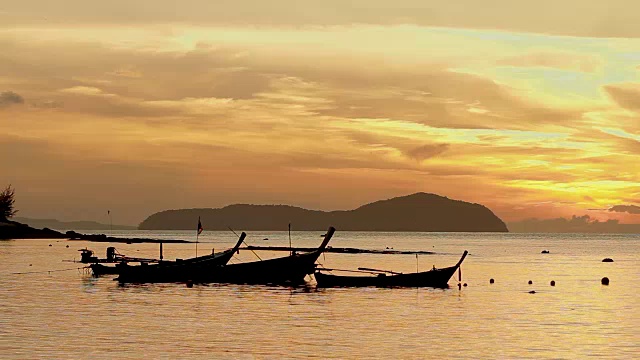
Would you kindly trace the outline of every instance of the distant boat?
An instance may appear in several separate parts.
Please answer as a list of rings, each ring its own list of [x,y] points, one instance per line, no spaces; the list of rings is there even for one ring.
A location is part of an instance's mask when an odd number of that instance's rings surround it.
[[[142,283],[165,282],[180,282],[192,280],[201,273],[207,273],[215,271],[219,268],[227,264],[238,249],[246,237],[246,233],[242,232],[235,246],[228,250],[203,256],[196,257],[188,259],[178,259],[175,261],[162,261],[156,264],[141,263],[140,265],[132,266],[125,263],[116,264],[116,270],[119,275],[117,279],[120,283]]]
[[[317,287],[323,288],[336,287],[425,287],[446,288],[450,279],[459,268],[469,252],[465,250],[461,258],[455,266],[439,269],[433,269],[428,271],[404,274],[372,269],[366,269],[366,272],[380,272],[376,275],[364,276],[347,276],[328,274],[318,271],[314,275],[317,282]],[[385,274],[390,272],[390,275]]]

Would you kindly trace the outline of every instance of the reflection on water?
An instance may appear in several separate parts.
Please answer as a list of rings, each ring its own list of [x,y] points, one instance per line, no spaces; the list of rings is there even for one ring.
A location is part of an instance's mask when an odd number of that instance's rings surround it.
[[[422,289],[346,288],[316,290],[313,284],[299,288],[217,284],[195,285],[191,289],[182,284],[120,285],[109,276],[96,278],[77,270],[79,264],[61,261],[77,257],[77,248],[89,247],[101,255],[109,244],[31,240],[0,242],[0,357],[5,358],[139,358],[143,356],[165,358],[456,358],[634,358],[640,351],[636,325],[640,319],[635,283],[640,272],[636,256],[640,249],[638,236],[568,235],[363,233],[338,231],[332,245],[378,249],[433,250],[439,254],[420,256],[418,263],[413,255],[329,254],[319,260],[328,268],[373,267],[405,272],[454,265],[465,248],[471,252],[463,265],[463,281],[470,286],[457,289],[457,273],[447,289]],[[156,244],[114,244],[121,253],[147,257],[158,256]],[[193,256],[193,244],[165,244],[166,258]],[[200,239],[211,242],[216,249],[233,245],[233,234],[210,233]],[[271,245],[288,245],[287,233],[250,234],[249,242],[268,237]],[[294,246],[318,246],[318,234],[301,232],[293,234]],[[241,251],[235,262],[256,260],[251,252]],[[177,232],[154,235],[188,238],[190,233]],[[609,287],[599,284],[603,275],[612,279]],[[612,257],[615,263],[601,263],[604,257]],[[550,254],[541,254],[541,249],[550,249]]]
[[[81,277],[81,280],[82,290],[86,292],[94,292],[99,290],[97,286],[98,278],[96,277],[91,276],[87,276],[87,275],[86,271],[83,271],[84,276]]]

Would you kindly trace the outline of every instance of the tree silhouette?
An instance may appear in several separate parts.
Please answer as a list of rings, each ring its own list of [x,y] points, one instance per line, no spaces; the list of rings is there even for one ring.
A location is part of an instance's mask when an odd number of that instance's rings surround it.
[[[14,204],[15,200],[14,196],[15,191],[10,184],[0,193],[0,219],[6,220],[14,216],[18,212],[14,208]]]

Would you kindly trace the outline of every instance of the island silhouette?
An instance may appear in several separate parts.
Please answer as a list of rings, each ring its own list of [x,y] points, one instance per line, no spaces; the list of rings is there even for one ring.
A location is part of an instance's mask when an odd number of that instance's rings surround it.
[[[138,225],[140,230],[187,230],[194,229],[194,219],[200,217],[207,230],[226,230],[230,227],[245,230],[263,230],[274,231],[286,229],[288,223],[292,223],[296,230],[323,230],[330,226],[334,226],[342,231],[396,231],[419,232],[508,232],[506,224],[490,210],[483,205],[456,200],[434,194],[421,192],[415,194],[377,201],[359,207],[353,210],[326,211],[312,210],[286,205],[262,205],[240,204],[229,205],[222,208],[208,208],[165,210],[151,215]]]

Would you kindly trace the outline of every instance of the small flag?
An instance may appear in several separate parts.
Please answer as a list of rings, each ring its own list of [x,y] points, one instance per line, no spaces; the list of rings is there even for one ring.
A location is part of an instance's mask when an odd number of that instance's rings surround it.
[[[202,233],[203,229],[200,219],[200,218],[199,216],[198,222],[197,233],[198,235]]]

